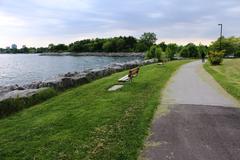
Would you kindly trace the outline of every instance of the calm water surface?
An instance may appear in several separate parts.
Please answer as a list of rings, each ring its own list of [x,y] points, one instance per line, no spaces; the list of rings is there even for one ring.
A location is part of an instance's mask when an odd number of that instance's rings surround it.
[[[28,84],[35,81],[41,81],[49,79],[55,77],[59,74],[63,74],[68,72],[81,71],[88,69],[100,68],[112,63],[125,62],[141,58],[131,57],[107,57],[85,56],[40,56],[36,54],[27,55],[25,54],[0,54],[0,86],[19,84],[19,85]]]

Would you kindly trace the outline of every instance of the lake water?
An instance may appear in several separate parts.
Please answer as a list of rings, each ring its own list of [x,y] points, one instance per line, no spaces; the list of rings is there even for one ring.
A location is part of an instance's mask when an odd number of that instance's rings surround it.
[[[137,59],[141,59],[136,57],[108,57],[86,56],[40,56],[36,54],[0,54],[0,86],[4,86],[8,85],[19,84],[19,85],[28,84],[35,81],[41,81],[50,79],[57,76],[59,74],[63,74],[68,72],[81,71],[89,69],[101,68],[107,65],[114,63],[125,62]]]

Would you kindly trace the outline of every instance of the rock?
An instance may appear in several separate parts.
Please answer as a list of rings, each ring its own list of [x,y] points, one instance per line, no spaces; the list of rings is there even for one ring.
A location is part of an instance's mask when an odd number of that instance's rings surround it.
[[[134,67],[150,64],[157,62],[157,59],[152,59],[148,60],[144,60],[144,61],[137,60],[124,63],[117,63],[109,65],[101,69],[89,69],[82,72],[72,72],[74,73],[69,72],[65,74],[61,75],[60,75],[54,79],[50,80],[37,82],[33,82],[33,83],[21,86],[16,85],[8,86],[0,86],[0,100],[4,97],[16,97],[16,95],[25,96],[32,95],[30,94],[34,93],[40,89],[47,87],[53,88],[57,90],[64,90],[75,86],[84,84],[97,79],[110,75],[114,73],[122,71],[127,69],[136,68]]]
[[[123,87],[123,85],[116,85],[112,86],[112,87],[107,90],[109,91],[115,91]]]
[[[76,85],[81,85],[89,82],[86,77],[86,75],[79,75],[71,78],[74,80],[74,81]]]
[[[2,101],[6,99],[12,98],[16,98],[29,97],[43,90],[45,90],[48,88],[41,88],[39,89],[33,89],[17,90],[11,91],[5,94],[0,97],[0,101]]]
[[[25,90],[25,88],[20,86],[16,89],[19,90]]]
[[[36,89],[40,88],[39,85],[43,82],[33,82],[33,83],[25,85],[24,84],[22,88],[29,89]]]
[[[10,86],[0,86],[0,96],[1,96],[6,93],[12,91],[16,90],[20,87],[17,85],[12,85]]]
[[[64,89],[66,89],[75,86],[73,85],[77,85],[74,83],[74,79],[73,79],[70,77],[64,77],[66,78],[62,78],[61,85],[62,83],[61,87]]]
[[[153,63],[157,63],[159,61],[156,59],[148,59],[150,60],[145,60],[143,61],[143,65],[152,64]]]

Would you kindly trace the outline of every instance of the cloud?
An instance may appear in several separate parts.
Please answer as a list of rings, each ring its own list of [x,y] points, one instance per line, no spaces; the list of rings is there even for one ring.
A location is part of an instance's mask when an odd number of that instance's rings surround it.
[[[154,19],[163,18],[164,16],[164,14],[162,13],[155,12],[153,13],[149,13],[148,15],[149,17]]]
[[[9,28],[16,27],[24,27],[26,24],[26,22],[22,20],[17,17],[13,16],[3,12],[0,12],[0,19],[1,23],[0,24],[0,28],[4,28],[3,29],[7,28],[11,27]]]
[[[218,23],[224,23],[224,35],[229,36],[234,35],[239,36],[239,32],[240,0],[204,0],[200,1],[196,0],[170,0],[166,1],[144,0],[122,0],[120,1],[106,0],[23,0],[19,1],[15,0],[0,0],[0,47],[4,47],[10,45],[14,42],[20,45],[25,44],[29,46],[46,46],[50,43],[69,43],[73,41],[86,38],[105,37],[109,37],[123,35],[128,35],[139,36],[144,32],[154,32],[158,35],[159,41],[164,41],[182,43],[187,43],[188,40],[198,43],[200,41],[203,43],[208,43],[218,37],[219,33]]]

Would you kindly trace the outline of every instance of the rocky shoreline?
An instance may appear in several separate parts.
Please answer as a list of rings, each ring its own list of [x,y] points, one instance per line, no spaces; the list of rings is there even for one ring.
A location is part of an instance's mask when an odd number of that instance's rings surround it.
[[[63,53],[41,53],[38,55],[43,56],[97,56],[114,57],[144,57],[144,53],[132,52],[133,53],[127,52],[119,52],[115,53],[111,52],[112,53],[100,52],[87,52],[77,53],[69,52],[65,52]]]
[[[157,60],[155,59],[152,59],[148,60],[143,60],[145,61],[136,60],[124,63],[117,63],[109,65],[101,69],[96,69],[86,70],[82,72],[67,73],[62,75],[60,75],[54,79],[45,81],[41,81],[21,86],[17,85],[7,86],[0,86],[0,101],[2,101],[10,98],[25,97],[31,96],[45,89],[49,88],[53,88],[56,90],[62,91],[69,88],[87,83],[91,82],[92,81],[112,74],[118,72],[128,69],[130,69],[138,66],[150,64],[157,62]]]

